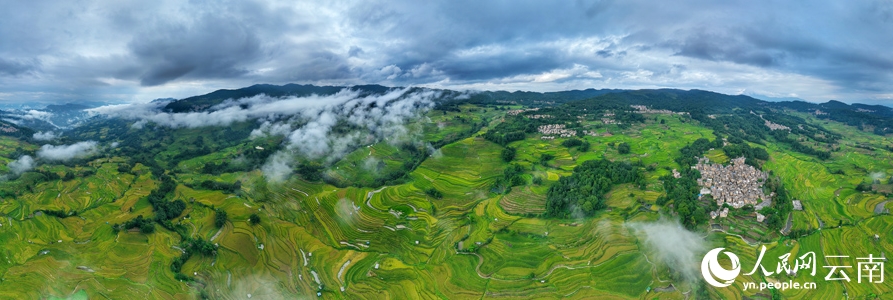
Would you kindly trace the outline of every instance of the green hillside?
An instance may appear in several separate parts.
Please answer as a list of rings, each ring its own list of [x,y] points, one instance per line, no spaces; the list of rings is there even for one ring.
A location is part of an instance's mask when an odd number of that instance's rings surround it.
[[[429,91],[438,94],[399,108],[413,113],[375,123],[349,123],[361,115],[395,107],[410,95],[346,105],[328,129],[324,155],[309,155],[295,131],[317,125],[325,112],[285,116],[238,119],[225,126],[168,126],[163,119],[98,118],[66,132],[53,145],[95,141],[95,150],[70,159],[49,159],[45,144],[19,134],[0,135],[0,171],[7,175],[0,187],[0,298],[121,299],[302,299],[319,297],[329,299],[470,299],[474,298],[677,299],[707,298],[726,299],[837,299],[846,296],[867,299],[893,297],[893,280],[876,283],[824,281],[828,255],[849,255],[853,258],[893,253],[892,239],[893,139],[885,126],[892,116],[858,111],[859,106],[764,101],[697,90],[588,90],[556,93],[534,93]],[[747,166],[767,173],[762,190],[776,196],[768,208],[732,207],[727,217],[711,219],[710,212],[723,209],[709,197],[698,197],[700,173],[692,168],[701,156],[724,166],[743,156]],[[719,246],[738,254],[746,273],[754,266],[761,244],[768,249],[763,265],[774,270],[777,257],[790,252],[792,258],[813,250],[819,259],[815,278],[805,274],[741,275],[731,287],[715,288],[686,274],[697,271],[705,251]],[[225,100],[264,95],[277,99],[338,93],[338,87],[256,85],[242,90],[225,90],[168,103],[158,114],[209,114]],[[695,264],[673,263],[655,245],[646,224],[671,224],[666,227],[696,237]],[[813,290],[745,290],[742,282],[816,281]],[[288,155],[289,175],[278,181],[269,175],[276,155]],[[265,119],[290,126],[287,134],[257,134]],[[33,167],[16,175],[12,169],[24,154],[36,158]],[[358,97],[377,97],[394,89],[363,85]],[[767,221],[757,222],[756,213],[767,213]],[[802,203],[803,210],[794,210],[793,201]]]

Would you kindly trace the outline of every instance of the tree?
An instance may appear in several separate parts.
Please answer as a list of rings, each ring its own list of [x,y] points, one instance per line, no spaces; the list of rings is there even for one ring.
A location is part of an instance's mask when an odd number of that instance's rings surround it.
[[[571,138],[562,142],[561,145],[569,148],[576,147],[582,145],[583,141],[579,139],[575,138]]]
[[[149,234],[154,233],[155,229],[154,225],[152,223],[148,222],[144,223],[142,223],[139,227],[141,233],[145,234]]]
[[[515,157],[516,153],[516,149],[512,147],[507,147],[502,150],[501,155],[502,160],[506,162],[511,162]]]
[[[433,187],[426,189],[425,192],[427,195],[432,197],[436,199],[441,199],[443,196],[442,192]]]
[[[532,183],[536,185],[541,185],[543,182],[543,178],[539,176],[534,176],[532,180]]]
[[[621,154],[626,154],[630,153],[631,149],[630,145],[628,143],[624,142],[617,146],[618,152]]]
[[[224,226],[227,220],[227,213],[222,209],[216,209],[215,212],[215,227],[220,228]]]
[[[260,218],[257,214],[253,214],[249,216],[249,223],[252,225],[256,225],[260,223],[261,222]]]
[[[541,155],[539,160],[540,164],[544,166],[548,166],[548,161],[554,159],[555,157],[554,155],[547,153],[545,153]]]
[[[863,181],[858,185],[856,186],[855,190],[860,192],[864,192],[872,190],[871,189],[871,185],[867,181]]]
[[[606,160],[590,160],[584,162],[575,168],[571,176],[562,177],[547,190],[546,207],[546,215],[552,217],[570,217],[578,213],[588,216],[599,210],[606,208],[607,206],[603,197],[615,184],[635,182],[643,177],[637,167],[627,162],[613,162]]]

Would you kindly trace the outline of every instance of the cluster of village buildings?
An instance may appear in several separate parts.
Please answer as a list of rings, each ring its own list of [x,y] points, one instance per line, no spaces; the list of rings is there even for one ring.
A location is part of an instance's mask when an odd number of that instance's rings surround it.
[[[708,158],[700,158],[698,162],[693,168],[697,169],[701,174],[698,184],[702,187],[701,196],[710,194],[719,206],[727,204],[735,208],[740,208],[745,205],[756,205],[762,200],[761,206],[766,206],[770,203],[772,195],[764,194],[762,187],[767,178],[767,174],[745,163],[745,157],[732,159],[732,164],[728,166],[717,164],[710,164]],[[721,211],[711,212],[712,217],[724,217],[728,212],[726,208]]]
[[[576,136],[577,131],[575,130],[566,129],[564,124],[550,124],[546,125],[542,125],[538,127],[538,132],[547,135],[542,137],[542,139],[554,139],[556,136],[561,137],[571,137]]]
[[[540,109],[538,108],[531,108],[529,109],[525,109],[511,110],[507,111],[507,115],[517,115],[524,112],[531,111],[536,111]]]
[[[680,115],[689,114],[686,112],[676,112],[664,109],[653,109],[649,108],[644,105],[631,105],[631,107],[636,110],[634,112],[638,113],[649,114],[676,114]]]
[[[615,116],[615,114],[614,113],[609,112],[605,113],[601,119],[602,122],[607,125],[614,124],[620,124],[620,122],[618,122],[615,120],[611,118]]]
[[[770,121],[764,119],[765,125],[766,126],[771,130],[789,130],[791,129],[787,126],[779,124],[774,123]]]
[[[598,132],[594,131],[586,130],[584,130],[582,131],[584,135],[593,136],[599,136]]]
[[[16,132],[19,130],[17,129],[9,126],[3,125],[4,126],[0,126],[0,131],[2,131],[8,133]]]
[[[772,121],[767,120],[762,116],[764,115],[758,115],[759,117],[764,120],[764,125],[768,127],[771,130],[790,130],[790,127],[783,125],[771,122]],[[749,112],[752,114],[757,115],[757,114],[752,111]]]

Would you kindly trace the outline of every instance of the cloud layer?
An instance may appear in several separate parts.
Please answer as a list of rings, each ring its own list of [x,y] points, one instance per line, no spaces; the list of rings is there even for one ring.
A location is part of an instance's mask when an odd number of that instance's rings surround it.
[[[109,105],[88,110],[89,113],[134,120],[137,127],[150,123],[173,128],[195,128],[207,126],[227,126],[235,122],[256,121],[260,125],[250,133],[253,138],[274,135],[284,136],[285,140],[281,150],[270,157],[262,169],[267,177],[274,181],[281,181],[290,174],[297,159],[321,160],[325,162],[334,161],[360,145],[367,145],[383,140],[396,144],[409,139],[415,133],[407,125],[407,121],[417,118],[419,114],[433,107],[439,99],[463,95],[421,88],[393,89],[382,94],[364,95],[359,90],[345,89],[332,95],[322,96],[291,97],[275,98],[263,95],[246,98],[227,100],[205,112],[171,113],[163,112],[159,103]]]
[[[49,141],[53,140],[57,138],[57,136],[54,132],[50,131],[46,131],[48,132],[38,132],[34,134],[33,135],[33,139],[37,140],[38,141]]]
[[[23,156],[16,160],[9,163],[8,167],[12,173],[16,176],[21,175],[21,174],[34,168],[35,164],[34,160],[31,156],[27,155],[23,155]]]
[[[151,3],[110,1],[67,3],[42,0],[8,4],[0,15],[0,100],[17,101],[97,100],[134,102],[169,96],[182,97],[257,83],[297,83],[415,85],[455,88],[549,90],[580,88],[643,88],[666,87],[697,88],[729,93],[747,92],[775,97],[799,97],[816,101],[827,100],[893,102],[893,51],[893,3],[876,0],[849,1],[845,5],[832,1],[786,3],[768,0],[723,2],[695,0],[661,4],[650,1],[585,0],[556,3],[537,1],[440,1],[421,3],[410,1],[266,1],[159,1]]]
[[[51,161],[64,161],[76,158],[83,158],[95,154],[98,150],[96,141],[85,141],[69,145],[43,145],[36,153],[37,157],[43,159]]]
[[[707,243],[703,238],[694,233],[687,230],[677,221],[663,218],[657,221],[646,223],[631,223],[627,225],[635,231],[637,236],[643,240],[650,257],[657,263],[662,264],[681,274],[686,281],[693,283],[701,280],[698,267],[703,256],[707,249]]]

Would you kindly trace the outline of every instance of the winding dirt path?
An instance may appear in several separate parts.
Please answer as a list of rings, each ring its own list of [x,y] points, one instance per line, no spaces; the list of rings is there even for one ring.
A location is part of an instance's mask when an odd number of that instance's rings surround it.
[[[886,200],[876,205],[874,211],[875,214],[881,214],[885,212],[885,205],[892,200]]]
[[[792,227],[792,211],[789,215],[785,226],[781,231],[782,234],[786,235],[791,232],[790,231]]]

